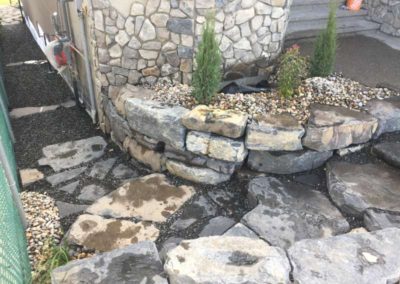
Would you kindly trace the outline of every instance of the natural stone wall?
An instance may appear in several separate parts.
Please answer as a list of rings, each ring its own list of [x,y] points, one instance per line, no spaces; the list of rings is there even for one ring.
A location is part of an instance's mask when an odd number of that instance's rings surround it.
[[[291,0],[123,0],[93,0],[92,15],[94,23],[94,30],[100,74],[99,78],[103,87],[131,84],[148,83],[152,84],[159,80],[163,81],[190,83],[193,69],[193,60],[207,14],[213,11],[216,21],[215,28],[223,60],[223,69],[226,78],[235,78],[248,75],[257,75],[273,59],[281,52]]]
[[[206,106],[197,106],[192,111],[179,106],[173,106],[154,101],[137,98],[144,95],[150,98],[152,92],[141,87],[129,85],[123,88],[114,90],[111,99],[104,98],[103,103],[112,139],[133,157],[157,172],[169,171],[170,173],[195,182],[215,184],[229,180],[234,173],[245,165],[252,170],[268,173],[281,174],[289,174],[306,171],[319,167],[332,157],[335,150],[340,153],[347,147],[365,143],[385,132],[400,131],[400,97],[395,97],[383,100],[372,100],[367,105],[367,111],[360,112],[340,107],[315,104],[310,108],[311,116],[306,126],[302,125],[286,114],[278,115],[260,115],[249,119],[248,115],[237,111],[213,109]],[[382,105],[386,106],[384,114],[380,112]]]
[[[400,1],[396,0],[368,0],[368,7],[369,15],[371,19],[381,24],[380,30],[388,34],[395,36],[400,37]]]

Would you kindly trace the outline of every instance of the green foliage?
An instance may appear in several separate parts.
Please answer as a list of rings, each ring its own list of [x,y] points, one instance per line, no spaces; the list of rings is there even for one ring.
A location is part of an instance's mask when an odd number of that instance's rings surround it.
[[[214,96],[218,91],[221,79],[221,73],[220,66],[222,61],[217,40],[216,39],[214,27],[214,16],[209,15],[203,29],[202,35],[202,39],[198,47],[198,51],[195,58],[196,65],[196,69],[193,74],[193,78],[192,82],[193,88],[192,95],[194,96],[198,103],[207,104],[211,101]]]
[[[315,49],[313,57],[311,61],[311,67],[310,72],[313,77],[317,76],[321,77],[325,77],[329,75],[333,72],[337,46],[336,18],[336,10],[337,8],[333,1],[331,3],[329,16],[326,29],[322,31],[317,40],[315,45]]]
[[[41,259],[35,268],[35,272],[33,276],[33,283],[39,283],[44,284],[51,283],[51,273],[54,269],[58,267],[66,264],[70,259],[68,252],[68,247],[65,245],[55,245],[53,239],[48,239],[45,244],[41,252]]]
[[[277,78],[278,88],[280,95],[286,97],[292,97],[295,91],[301,84],[301,80],[307,77],[308,73],[308,62],[306,58],[300,55],[300,50],[298,45],[294,45],[285,52],[285,53],[280,56],[277,74]]]

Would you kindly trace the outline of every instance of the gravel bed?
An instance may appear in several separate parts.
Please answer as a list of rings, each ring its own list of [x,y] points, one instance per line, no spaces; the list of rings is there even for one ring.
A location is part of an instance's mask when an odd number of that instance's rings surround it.
[[[52,239],[55,244],[59,244],[61,240],[63,233],[60,225],[60,221],[58,209],[55,204],[55,200],[45,194],[25,191],[20,194],[28,226],[26,230],[26,234],[28,246],[28,252],[31,265],[34,271],[37,264],[41,259],[41,255],[42,249],[48,240]]]
[[[314,103],[345,107],[356,110],[362,110],[368,101],[375,98],[382,99],[393,96],[399,96],[400,93],[384,88],[371,88],[346,78],[339,74],[335,74],[327,78],[320,78],[316,77],[305,80],[292,98],[287,98],[281,97],[275,89],[269,92],[265,92],[246,94],[218,94],[208,106],[223,109],[232,109],[245,112],[252,116],[258,114],[269,113],[273,114],[290,113],[301,122],[306,122],[310,115],[309,106]],[[194,108],[197,104],[196,100],[190,95],[191,89],[188,85],[158,85],[153,88],[157,92],[152,99],[158,101],[168,103],[174,105],[180,105],[189,109]]]

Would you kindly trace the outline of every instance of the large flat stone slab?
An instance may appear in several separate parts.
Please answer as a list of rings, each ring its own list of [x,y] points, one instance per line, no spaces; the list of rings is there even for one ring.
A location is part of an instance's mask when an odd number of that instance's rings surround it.
[[[154,243],[149,241],[145,241],[106,253],[96,255],[86,259],[73,261],[52,271],[52,284],[58,284],[79,283],[83,281],[87,283],[116,283],[121,284],[142,283],[169,284],[163,274],[163,267],[158,254],[157,249]]]
[[[374,209],[367,209],[364,214],[364,224],[366,228],[370,231],[374,231],[393,227],[400,228],[400,212],[397,213],[382,211]]]
[[[187,200],[191,198],[194,193],[194,188],[187,186],[175,186],[169,183],[165,175],[159,174],[152,174],[126,183],[122,186],[108,195],[101,198],[88,208],[87,212],[93,214],[103,216],[110,216],[116,218],[136,218],[145,221],[163,222],[171,215],[179,209]]]
[[[153,225],[142,222],[136,223],[129,221],[113,219],[106,219],[102,217],[94,215],[85,214],[78,217],[78,218],[71,227],[67,235],[67,241],[71,244],[80,245],[90,249],[101,251],[108,251],[120,248],[135,243],[146,240],[154,241],[158,238],[159,230]]]
[[[246,146],[248,149],[262,151],[294,151],[303,149],[301,139],[306,131],[298,121],[288,114],[272,115],[266,114],[268,115],[258,115],[253,118],[252,123],[248,125],[246,133]]]
[[[59,214],[60,218],[68,217],[68,216],[79,213],[85,210],[89,206],[87,205],[83,205],[68,203],[60,201],[58,201],[57,200],[56,205],[59,211]]]
[[[218,184],[229,180],[231,176],[230,174],[221,173],[208,168],[199,167],[186,165],[184,163],[172,160],[167,160],[166,165],[167,170],[172,174],[194,182],[206,184]]]
[[[55,186],[62,183],[76,178],[80,175],[86,171],[87,167],[81,167],[79,168],[73,169],[61,172],[47,177],[46,180],[48,182],[53,186]]]
[[[200,237],[204,237],[221,235],[223,234],[235,224],[235,222],[233,219],[223,216],[219,216],[209,220],[202,230],[199,234]]]
[[[245,237],[249,238],[257,239],[259,238],[256,233],[247,227],[240,223],[237,223],[236,225],[231,228],[222,235],[227,236]]]
[[[387,99],[381,100],[376,99],[368,102],[366,108],[369,113],[378,119],[379,125],[377,130],[374,136],[378,136],[384,133],[398,131],[400,131],[400,97],[392,97]]]
[[[396,283],[400,278],[400,258],[398,252],[400,249],[400,229],[391,228],[370,233],[347,234],[323,239],[313,240],[304,240],[296,243],[287,251],[293,267],[292,275],[295,283],[304,284],[351,284],[360,283],[377,284]]]
[[[38,161],[39,165],[48,165],[52,167],[55,171],[59,171],[65,169],[71,168],[91,161],[95,159],[99,158],[104,154],[104,150],[107,145],[106,141],[100,136],[97,136],[86,139],[66,142],[64,143],[47,146],[42,149],[44,157]]]
[[[392,142],[384,142],[373,146],[372,150],[374,154],[375,154],[382,159],[387,163],[393,166],[400,168],[400,143]]]
[[[188,129],[195,130],[203,132],[208,132],[213,133],[232,138],[237,138],[242,137],[244,133],[246,128],[248,116],[247,114],[241,112],[230,110],[225,110],[215,109],[202,105],[195,107],[192,111],[186,113],[182,118],[182,122]]]
[[[165,267],[167,273],[171,284],[191,283],[202,284],[221,284],[230,283],[234,284],[245,283],[268,283],[275,284],[279,283],[286,284],[290,283],[289,277],[290,265],[285,253],[282,249],[270,246],[263,241],[244,237],[238,237],[220,236],[218,237],[209,237],[182,241],[180,245],[168,252]]]
[[[328,198],[321,193],[308,187],[292,183],[279,181],[278,179],[271,177],[259,177],[252,180],[249,185],[248,193],[249,203],[253,205],[260,204],[255,208],[244,216],[241,222],[247,226],[272,245],[287,248],[297,241],[304,239],[315,238],[321,238],[348,232],[350,228],[346,220],[341,214],[337,208],[332,205]]]
[[[343,148],[353,144],[359,144],[364,143],[370,140],[378,127],[378,123],[377,119],[367,113],[355,111],[346,108],[316,104],[310,108],[311,115],[307,127],[306,134],[303,139],[303,145],[311,149],[319,151],[325,151]]]
[[[184,149],[186,130],[181,121],[182,116],[186,114],[189,110],[179,106],[171,106],[153,101],[148,101],[135,98],[130,98],[125,102],[126,114],[129,126],[134,130],[147,136],[166,143],[178,149]]]
[[[78,199],[84,201],[94,201],[104,196],[107,192],[107,190],[103,187],[99,185],[92,184],[86,186],[81,189],[81,192],[77,198]]]
[[[317,168],[323,165],[328,159],[332,157],[333,153],[332,151],[322,151],[322,152],[307,150],[292,152],[277,152],[257,151],[251,150],[247,162],[248,166],[252,169],[261,172],[277,174],[290,174],[307,171]]]
[[[328,163],[327,172],[327,181],[329,193],[333,202],[344,211],[350,214],[361,216],[366,208],[375,208],[383,210],[395,211],[400,212],[400,177],[399,172],[393,168],[380,164],[369,164],[359,165],[343,162]]]
[[[40,171],[37,169],[22,169],[21,171],[20,169],[20,174],[22,185],[25,186],[35,182],[43,179],[44,178],[44,174]]]

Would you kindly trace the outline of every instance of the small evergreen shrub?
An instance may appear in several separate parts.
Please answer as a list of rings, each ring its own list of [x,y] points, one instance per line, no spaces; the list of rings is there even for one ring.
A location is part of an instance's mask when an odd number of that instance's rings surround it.
[[[308,74],[308,62],[306,58],[300,55],[300,49],[298,45],[293,45],[291,48],[287,49],[285,53],[281,55],[278,65],[277,78],[278,89],[281,96],[286,97],[290,97],[294,94],[296,89],[300,86],[302,79],[306,78]]]
[[[315,46],[315,50],[311,62],[311,66],[310,70],[311,76],[316,77],[325,77],[329,75],[333,72],[336,54],[337,44],[336,19],[336,10],[337,8],[333,1],[331,2],[329,16],[326,29],[321,32],[317,40]]]
[[[192,84],[193,88],[192,95],[194,96],[198,103],[204,104],[208,104],[212,99],[219,89],[221,78],[221,73],[220,66],[222,61],[218,43],[216,39],[214,27],[215,27],[214,16],[209,15],[204,26],[202,34],[202,39],[198,47],[198,51],[195,57],[196,69],[193,74]]]

